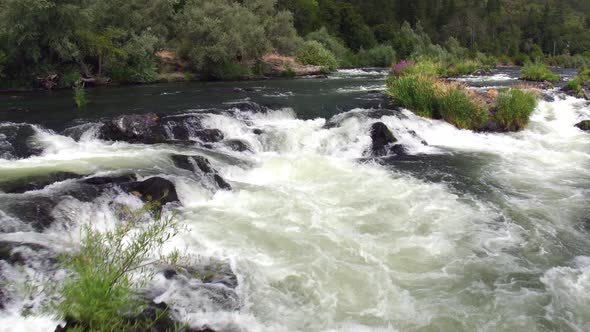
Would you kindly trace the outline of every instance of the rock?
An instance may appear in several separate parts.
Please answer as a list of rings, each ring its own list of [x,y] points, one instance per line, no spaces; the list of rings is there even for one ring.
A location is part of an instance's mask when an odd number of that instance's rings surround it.
[[[482,69],[479,69],[475,71],[472,74],[472,75],[477,76],[482,76],[487,75],[487,74],[486,70]]]
[[[408,154],[407,150],[403,145],[399,144],[395,144],[389,148],[389,152],[390,154],[394,154],[398,156],[404,156]]]
[[[5,159],[25,159],[30,157],[39,155],[43,152],[43,148],[32,140],[33,137],[37,132],[32,125],[24,124],[6,124],[0,126],[0,158]]]
[[[149,113],[145,114],[123,115],[115,118],[103,125],[98,136],[102,139],[116,141],[123,141],[133,143],[139,143],[150,144],[161,143],[167,140],[168,136],[159,116],[154,113]]]
[[[230,139],[232,140],[227,140],[223,142],[224,144],[225,145],[235,151],[244,152],[249,151],[247,152],[252,152],[252,151],[249,145],[245,142],[241,140],[235,139]]]
[[[590,131],[590,120],[583,120],[574,126],[584,131]]]
[[[213,143],[218,142],[224,139],[224,134],[218,129],[203,129],[195,131],[194,135],[202,141],[205,142],[209,143]]]
[[[163,204],[175,202],[179,202],[176,190],[174,184],[168,180],[158,177],[153,177],[144,181],[138,182],[132,182],[121,186],[129,192],[136,192],[140,194],[143,201],[157,201]]]
[[[231,102],[226,104],[231,107],[231,109],[236,109],[242,112],[263,113],[267,113],[270,109],[266,107],[254,102],[250,101],[240,101],[238,102]]]
[[[230,190],[232,189],[231,185],[226,182],[222,177],[217,174],[214,174],[213,177],[215,182],[220,189],[225,190]]]
[[[92,177],[81,181],[86,184],[100,186],[115,184],[121,184],[131,182],[133,182],[137,180],[136,176],[132,174],[125,175],[112,177]]]
[[[29,225],[37,231],[41,232],[52,224],[55,220],[52,214],[53,211],[58,202],[54,199],[43,196],[37,196],[33,197],[24,197],[5,202],[3,202],[3,208],[4,212],[20,220],[24,223]]]
[[[216,170],[212,168],[211,164],[207,158],[200,156],[174,155],[171,157],[176,167],[190,171],[199,174],[200,172],[203,177],[207,178],[220,189],[225,190],[230,190],[232,189],[231,185],[226,182],[222,177],[218,175]]]
[[[256,128],[257,129],[253,129],[252,132],[256,135],[261,135],[265,132],[263,130]]]
[[[394,144],[397,140],[385,124],[381,122],[377,122],[372,125],[371,130],[371,134],[372,144],[371,151],[373,156],[383,156],[387,154],[390,145]]]
[[[29,191],[40,190],[51,184],[68,180],[73,179],[80,178],[81,176],[77,174],[68,172],[56,172],[54,173],[44,174],[44,175],[22,178],[16,181],[5,183],[0,183],[0,189],[6,193],[24,193]]]

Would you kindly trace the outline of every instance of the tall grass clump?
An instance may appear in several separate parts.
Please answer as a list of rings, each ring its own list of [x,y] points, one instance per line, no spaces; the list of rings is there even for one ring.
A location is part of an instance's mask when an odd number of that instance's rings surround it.
[[[525,64],[521,71],[521,74],[520,78],[525,80],[534,81],[541,81],[556,82],[560,80],[559,76],[554,74],[542,63],[534,63],[528,62],[530,63]]]
[[[138,294],[140,289],[150,278],[149,269],[155,262],[152,257],[162,257],[161,248],[165,242],[178,233],[179,226],[174,216],[161,217],[157,204],[147,203],[144,208],[138,211],[125,211],[124,214],[129,216],[126,220],[116,225],[114,229],[102,232],[90,226],[84,228],[79,251],[69,256],[62,257],[61,262],[66,270],[71,271],[71,275],[65,280],[60,290],[62,300],[54,306],[60,318],[70,322],[81,331],[140,331],[149,330],[156,321],[145,321],[134,319],[146,308]],[[146,221],[146,215],[155,214],[155,222]],[[160,312],[156,320],[167,313]]]
[[[458,128],[463,129],[479,129],[483,127],[488,120],[489,116],[488,110],[473,96],[466,91],[458,87],[451,86],[443,90],[438,98],[438,106],[441,117],[447,122],[452,124]]]
[[[525,127],[528,123],[530,115],[532,114],[537,104],[537,97],[532,93],[516,89],[505,89],[499,92],[496,103],[496,111],[494,115],[494,119],[499,126],[504,130],[519,130]]]
[[[401,106],[408,109],[421,116],[431,118],[438,117],[437,106],[437,98],[434,80],[430,77],[422,75],[405,75],[398,78],[391,78],[388,82],[389,87],[388,92],[394,99],[398,101]]]

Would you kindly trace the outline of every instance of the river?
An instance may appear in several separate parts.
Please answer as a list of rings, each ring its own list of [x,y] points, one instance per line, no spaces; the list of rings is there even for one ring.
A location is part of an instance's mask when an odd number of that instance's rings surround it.
[[[385,70],[343,70],[324,79],[271,80],[265,81],[161,84],[89,90],[89,108],[75,110],[70,91],[0,95],[0,127],[21,123],[34,124],[33,144],[43,152],[21,160],[7,154],[0,161],[0,183],[26,182],[49,173],[67,172],[86,177],[134,172],[140,179],[157,175],[173,182],[179,195],[178,217],[186,228],[167,245],[167,249],[182,248],[186,253],[225,262],[237,277],[237,287],[226,290],[232,306],[197,287],[155,278],[166,289],[156,298],[173,306],[177,317],[197,327],[208,326],[217,331],[589,331],[590,316],[590,135],[574,127],[575,123],[590,118],[590,103],[552,91],[553,101],[540,101],[526,130],[507,134],[476,133],[459,129],[440,121],[421,118],[406,110],[388,110],[388,102],[380,93],[385,87]],[[0,241],[16,240],[50,247],[75,246],[81,225],[113,226],[118,220],[111,203],[139,206],[139,198],[121,191],[110,191],[90,200],[63,193],[79,179],[67,179],[23,193],[0,193]],[[207,146],[115,143],[96,138],[96,123],[119,115],[149,112],[199,115],[202,126],[220,129],[226,139],[240,140],[249,148],[240,152],[219,143]],[[44,250],[21,249],[26,263],[19,265],[0,260],[0,273],[4,281],[0,331],[52,331],[59,322],[47,314],[23,316],[23,310],[40,311],[45,295],[41,286],[64,275],[53,267]],[[206,156],[233,190],[213,190],[169,160],[173,154]],[[404,157],[367,158],[372,123],[384,122],[411,154]],[[35,229],[16,206],[43,197],[56,201],[50,210],[55,220],[41,229]],[[476,89],[518,84],[516,70],[500,70],[490,76],[459,79]],[[269,109],[260,113],[251,105],[264,105]],[[19,284],[35,291],[27,293]]]

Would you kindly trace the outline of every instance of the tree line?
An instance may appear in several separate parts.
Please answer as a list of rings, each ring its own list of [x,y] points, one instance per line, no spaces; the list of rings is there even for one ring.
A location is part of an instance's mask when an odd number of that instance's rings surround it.
[[[389,66],[394,60],[420,57],[451,58],[477,58],[489,62],[498,61],[520,63],[540,59],[556,65],[579,66],[590,63],[590,0],[325,0],[4,0],[0,0],[0,87],[30,86],[40,78],[56,78],[58,86],[72,86],[82,78],[109,79],[116,82],[154,82],[163,68],[155,54],[162,50],[169,50],[188,63],[188,70],[206,77],[223,78],[264,72],[264,64],[260,60],[264,54],[271,52],[299,57],[302,62],[322,65],[326,68],[364,66]]]

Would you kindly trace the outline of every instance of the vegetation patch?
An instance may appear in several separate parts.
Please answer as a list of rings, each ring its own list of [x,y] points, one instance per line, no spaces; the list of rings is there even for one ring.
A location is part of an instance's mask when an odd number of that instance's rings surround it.
[[[528,62],[522,69],[520,78],[524,80],[541,82],[546,81],[551,82],[555,82],[560,81],[560,76],[553,74],[544,64],[540,63],[534,63]]]
[[[537,98],[533,93],[517,89],[504,89],[500,91],[496,100],[496,104],[494,118],[495,122],[505,131],[514,131],[522,129],[528,124],[529,118],[537,105]]]
[[[537,101],[536,96],[532,93],[516,89],[504,90],[496,96],[490,95],[483,96],[467,89],[461,84],[438,79],[439,74],[442,67],[436,63],[426,61],[415,65],[405,62],[394,65],[387,83],[389,95],[396,100],[399,105],[412,111],[418,115],[429,118],[442,119],[460,129],[483,130],[494,128],[501,131],[515,131],[523,128],[527,125],[530,114],[534,111]],[[496,125],[488,127],[491,122]]]
[[[328,50],[320,43],[316,41],[306,41],[302,47],[297,51],[296,57],[299,62],[305,65],[311,65],[320,66],[326,68],[330,71],[336,70],[338,67],[338,62],[335,57],[333,53]]]
[[[149,269],[154,263],[153,257],[162,257],[161,252],[162,245],[179,231],[179,226],[174,216],[160,218],[160,208],[156,204],[148,203],[139,211],[122,211],[127,217],[125,221],[117,225],[111,230],[102,232],[89,226],[84,229],[79,251],[70,256],[64,256],[61,260],[63,266],[72,273],[65,281],[60,290],[62,300],[54,305],[59,317],[81,331],[141,331],[150,330],[151,326],[168,313],[164,311],[159,313],[150,320],[138,319],[146,307],[140,298],[139,291],[150,278]],[[155,222],[146,221],[145,214],[156,214]]]

